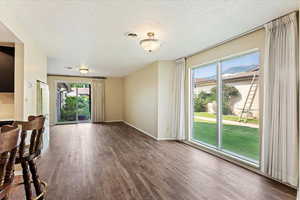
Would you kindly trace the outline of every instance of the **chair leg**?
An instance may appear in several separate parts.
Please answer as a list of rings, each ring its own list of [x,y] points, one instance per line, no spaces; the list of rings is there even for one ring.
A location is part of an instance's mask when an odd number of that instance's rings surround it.
[[[8,200],[9,199],[8,196],[4,196],[6,197],[2,198],[2,200]]]
[[[23,173],[24,189],[25,187],[26,198],[27,200],[31,200],[32,198],[32,193],[30,180],[30,176],[28,167],[28,163],[26,161],[22,161],[21,164]]]
[[[37,196],[41,194],[43,192],[41,186],[38,173],[37,172],[37,168],[35,163],[34,160],[30,160],[29,163],[30,170],[32,175],[32,178],[36,193]],[[39,199],[43,200],[44,198],[43,196]]]

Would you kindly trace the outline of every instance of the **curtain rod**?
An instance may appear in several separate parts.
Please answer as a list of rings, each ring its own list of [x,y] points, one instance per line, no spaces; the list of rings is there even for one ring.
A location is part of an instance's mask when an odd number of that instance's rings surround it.
[[[40,80],[38,80],[36,81],[41,83],[48,84]]]
[[[64,77],[68,77],[83,78],[98,79],[106,79],[106,77],[94,76],[84,76],[72,75],[68,75],[54,74],[47,74],[47,76],[55,76]]]
[[[213,48],[215,48],[229,42],[254,32],[260,30],[264,28],[265,24],[267,24],[276,20],[283,17],[295,12],[298,13],[298,10],[295,10],[288,13],[271,20],[261,25],[255,27],[247,31],[242,33],[229,38],[225,40],[210,46],[203,49],[195,53],[185,56],[185,58],[191,57],[198,54]]]

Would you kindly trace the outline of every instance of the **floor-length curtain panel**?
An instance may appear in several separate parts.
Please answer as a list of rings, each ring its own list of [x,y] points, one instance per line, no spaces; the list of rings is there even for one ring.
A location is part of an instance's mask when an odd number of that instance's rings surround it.
[[[92,122],[103,122],[104,120],[104,82],[101,80],[93,80],[91,85],[92,95]]]
[[[298,182],[298,108],[298,41],[297,19],[296,13],[293,13],[265,25],[266,33],[266,37],[264,77],[264,103],[263,122],[262,161],[262,170],[270,176],[283,182],[296,186]]]
[[[184,102],[185,96],[185,77],[186,65],[185,58],[180,59],[176,60],[176,63],[173,75],[172,82],[172,95],[170,107],[171,107],[170,112],[170,129],[173,137],[179,140],[184,140],[185,138],[185,100]]]

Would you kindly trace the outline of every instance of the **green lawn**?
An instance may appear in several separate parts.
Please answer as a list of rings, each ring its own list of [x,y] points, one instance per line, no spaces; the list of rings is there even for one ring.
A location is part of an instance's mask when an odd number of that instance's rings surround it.
[[[259,160],[259,132],[257,128],[253,128],[241,126],[231,125],[223,125],[222,147],[224,149],[249,158],[255,160]],[[216,123],[195,119],[194,122],[194,134],[193,138],[202,142],[204,142],[212,145],[216,145]]]
[[[209,113],[205,112],[194,112],[194,115],[197,116],[211,118],[216,118],[216,115],[214,114]],[[231,115],[224,115],[221,117],[225,120],[235,121],[239,121],[239,116]],[[257,119],[248,119],[248,121],[246,122],[254,124],[259,124],[259,120]]]

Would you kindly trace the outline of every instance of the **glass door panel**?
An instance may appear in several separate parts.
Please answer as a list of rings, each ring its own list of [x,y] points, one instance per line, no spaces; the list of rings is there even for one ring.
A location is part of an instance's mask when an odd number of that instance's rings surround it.
[[[222,61],[221,63],[222,95],[222,108],[221,149],[244,159],[257,162],[259,159],[259,106],[259,52],[255,52],[249,54]]]
[[[79,122],[88,121],[91,119],[91,89],[90,84],[86,83],[75,83],[61,82],[57,82],[57,97],[56,101],[57,123],[75,123]]]
[[[77,107],[77,97],[76,88],[73,88],[71,83],[67,83],[59,82],[61,83],[57,83],[57,98],[56,102],[57,106],[57,121],[60,122],[73,122],[77,121],[77,111],[76,113]]]
[[[78,120],[81,121],[86,121],[90,120],[91,112],[91,105],[90,88],[90,84],[80,84],[82,85],[78,85],[77,89],[78,91]]]
[[[217,146],[217,116],[216,118],[217,110],[217,64],[213,63],[208,65],[199,67],[192,70],[192,81],[193,117],[193,130],[192,139],[199,142],[214,146]]]

